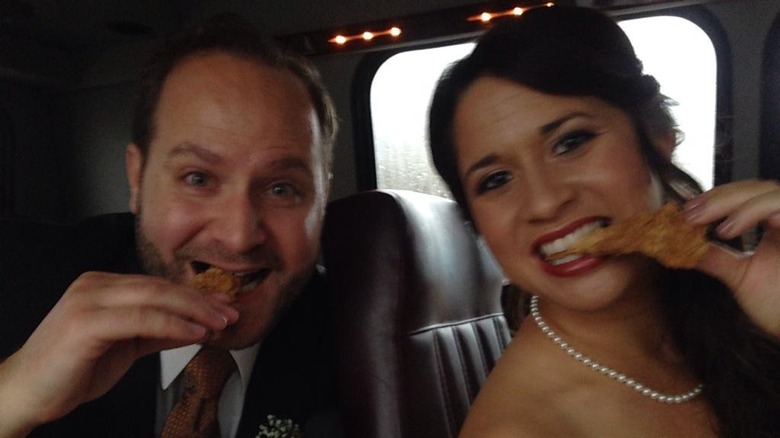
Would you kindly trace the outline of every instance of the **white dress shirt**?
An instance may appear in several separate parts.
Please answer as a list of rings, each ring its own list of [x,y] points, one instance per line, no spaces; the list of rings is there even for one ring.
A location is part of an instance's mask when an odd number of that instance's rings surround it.
[[[260,343],[258,343],[241,350],[231,350],[230,352],[237,365],[237,369],[229,378],[219,399],[218,416],[220,426],[221,438],[234,438],[238,429],[246,391],[249,382]],[[197,353],[202,345],[197,344],[160,352],[161,369],[160,382],[157,397],[157,416],[155,430],[156,436],[160,436],[167,417],[183,390],[182,379],[178,378],[188,363]]]

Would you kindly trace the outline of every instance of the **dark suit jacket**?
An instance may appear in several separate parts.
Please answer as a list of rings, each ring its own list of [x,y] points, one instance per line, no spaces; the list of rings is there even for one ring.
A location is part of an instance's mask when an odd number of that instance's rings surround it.
[[[0,350],[0,358],[6,357],[20,347],[74,279],[83,272],[94,270],[123,273],[141,273],[136,255],[132,214],[123,213],[98,216],[70,226],[16,220],[0,219]],[[263,341],[248,389],[238,433],[239,437],[255,437],[268,415],[292,420],[306,431],[306,436],[339,436],[340,431],[336,406],[336,388],[328,294],[322,275],[318,272],[282,320]],[[151,437],[154,433],[156,390],[159,374],[159,355],[154,354],[137,361],[127,374],[105,396],[81,406],[64,418],[36,429],[31,437]]]

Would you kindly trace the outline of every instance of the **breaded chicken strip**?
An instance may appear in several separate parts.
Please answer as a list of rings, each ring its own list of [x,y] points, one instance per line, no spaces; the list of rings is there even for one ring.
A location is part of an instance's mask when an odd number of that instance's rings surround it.
[[[228,295],[233,298],[241,286],[240,279],[226,272],[219,268],[211,267],[206,270],[196,275],[193,282],[193,286],[200,291],[211,293],[220,293]]]
[[[641,253],[656,260],[667,267],[681,269],[690,269],[696,266],[707,253],[706,226],[689,224],[685,219],[684,214],[676,204],[671,202],[654,212],[643,213],[613,224],[605,228],[596,229],[576,242],[565,251],[553,254],[551,258],[559,258],[575,254],[587,254],[600,255]]]

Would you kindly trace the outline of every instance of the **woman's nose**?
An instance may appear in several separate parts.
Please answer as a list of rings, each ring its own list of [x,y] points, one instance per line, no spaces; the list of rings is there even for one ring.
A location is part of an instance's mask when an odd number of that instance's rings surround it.
[[[566,180],[565,175],[555,175],[555,173],[539,170],[532,172],[526,173],[524,177],[523,188],[523,195],[526,200],[526,213],[530,220],[548,220],[555,217],[560,214],[561,210],[569,201],[573,199],[575,187]]]

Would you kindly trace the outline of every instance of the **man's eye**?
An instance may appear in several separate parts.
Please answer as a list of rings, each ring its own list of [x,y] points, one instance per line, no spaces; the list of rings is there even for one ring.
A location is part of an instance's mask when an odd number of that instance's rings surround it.
[[[508,182],[511,181],[512,177],[510,173],[506,171],[498,171],[488,175],[479,181],[477,191],[480,194],[497,188],[502,186]]]
[[[208,185],[210,181],[209,177],[203,173],[199,172],[192,172],[185,175],[184,180],[188,185],[196,187],[203,187]]]
[[[553,147],[553,151],[554,155],[559,155],[569,153],[577,149],[586,143],[596,135],[592,132],[588,131],[576,131],[566,135],[557,142]]]
[[[273,185],[270,190],[271,194],[276,197],[291,197],[297,195],[297,190],[291,184],[287,183],[279,183]]]

